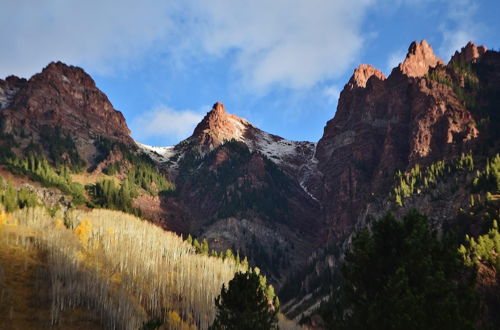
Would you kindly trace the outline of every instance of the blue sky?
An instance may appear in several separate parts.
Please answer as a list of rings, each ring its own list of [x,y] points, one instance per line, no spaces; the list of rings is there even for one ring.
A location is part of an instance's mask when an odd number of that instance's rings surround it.
[[[144,143],[163,146],[175,144],[190,135],[194,127],[215,101],[222,101],[229,112],[242,116],[262,129],[289,139],[316,141],[321,137],[325,123],[334,116],[339,93],[357,65],[364,63],[372,64],[387,74],[402,60],[411,41],[426,39],[442,59],[448,61],[453,52],[471,40],[495,49],[500,48],[500,2],[496,0],[363,0],[347,1],[325,0],[177,0],[86,0],[0,0],[0,79],[11,74],[27,77],[39,71],[51,61],[60,60],[68,64],[81,66],[93,76],[99,88],[105,92],[115,107],[124,113],[134,138]]]

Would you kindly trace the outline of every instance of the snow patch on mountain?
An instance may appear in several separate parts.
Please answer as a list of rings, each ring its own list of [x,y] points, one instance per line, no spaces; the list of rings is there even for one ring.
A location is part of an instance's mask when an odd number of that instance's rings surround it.
[[[135,142],[141,151],[145,153],[152,159],[155,161],[160,162],[165,162],[170,160],[176,155],[176,151],[174,150],[174,146],[161,147],[153,146],[146,145],[136,141]]]
[[[231,117],[229,117],[229,119],[234,126],[235,129],[233,138],[236,140],[245,142],[244,141],[244,134],[248,128],[248,124],[249,125],[247,121],[243,119]]]

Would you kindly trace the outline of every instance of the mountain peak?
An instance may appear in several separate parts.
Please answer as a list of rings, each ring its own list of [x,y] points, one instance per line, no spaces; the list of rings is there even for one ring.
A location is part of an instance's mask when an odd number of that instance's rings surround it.
[[[415,41],[410,44],[405,60],[398,66],[399,70],[404,74],[410,77],[420,77],[426,74],[430,67],[434,67],[440,64],[444,64],[442,60],[437,57],[434,53],[432,48],[425,39],[420,42]]]
[[[213,106],[211,112],[218,115],[224,115],[226,112],[224,105],[220,102],[218,100]]]
[[[386,78],[384,74],[379,70],[373,66],[368,64],[360,64],[354,71],[347,85],[352,88],[359,87],[366,87],[367,81],[373,76],[374,76],[381,80],[385,80]]]
[[[455,51],[455,53],[452,57],[449,63],[453,62],[457,62],[468,63],[474,62],[479,58],[485,53],[486,53],[487,49],[485,46],[481,45],[482,46],[477,46],[471,41],[469,41],[466,46],[462,47],[460,51]]]
[[[90,144],[92,139],[98,136],[120,141],[127,144],[131,144],[130,131],[121,112],[115,110],[106,95],[96,87],[94,79],[81,68],[67,65],[61,62],[51,62],[39,73],[34,75],[27,81],[12,78],[7,82],[11,87],[15,81],[19,81],[19,86],[12,87],[3,92],[8,94],[4,102],[0,99],[0,108],[8,108],[12,111],[2,111],[0,119],[7,131],[4,133],[11,133],[12,128],[23,129],[29,131],[41,131],[48,127],[61,126],[66,133]]]
[[[242,140],[245,132],[250,124],[244,119],[226,112],[224,105],[220,102],[216,102],[200,123],[196,127],[190,139],[196,139],[200,145],[207,147],[210,149],[219,145],[225,141],[223,140],[232,140],[230,139]]]

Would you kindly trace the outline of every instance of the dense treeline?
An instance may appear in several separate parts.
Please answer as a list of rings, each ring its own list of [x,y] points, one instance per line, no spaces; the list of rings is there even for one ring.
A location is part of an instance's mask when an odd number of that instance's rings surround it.
[[[279,310],[279,302],[268,299],[266,295],[266,286],[261,281],[257,272],[253,271],[248,271],[244,273],[240,272],[236,273],[233,279],[229,283],[227,287],[223,284],[221,294],[216,298],[215,303],[217,309],[217,313],[214,322],[209,329],[212,330],[248,330],[263,329],[270,330],[278,329],[277,325],[278,321],[277,315]]]
[[[402,206],[404,203],[404,199],[411,196],[436,187],[438,183],[445,181],[447,178],[455,174],[467,174],[471,173],[475,175],[470,188],[474,192],[483,191],[487,193],[500,193],[500,154],[497,154],[490,159],[486,159],[486,163],[482,170],[476,169],[477,163],[471,153],[463,154],[457,159],[447,161],[443,160],[434,163],[427,167],[420,167],[418,164],[409,171],[405,173],[398,171],[395,178],[396,185],[393,189],[392,195],[397,205]]]
[[[146,193],[155,196],[159,194],[172,194],[175,190],[175,186],[160,171],[154,163],[148,156],[143,154],[137,155],[129,150],[125,145],[103,138],[96,140],[96,146],[101,156],[97,161],[101,161],[107,157],[114,151],[120,152],[123,156],[123,161],[117,161],[107,166],[104,170],[107,175],[125,174],[125,178],[118,187],[112,180],[101,181],[87,187],[87,189],[92,197],[92,202],[100,207],[122,210],[128,212],[136,213],[138,211],[132,208],[131,203],[134,198],[141,194],[141,190]],[[127,173],[120,173],[125,170]]]
[[[49,160],[43,155],[40,145],[30,143],[23,152],[28,156],[20,157],[15,155],[10,149],[16,144],[12,136],[5,136],[2,144],[7,144],[0,154],[0,161],[5,164],[13,174],[28,176],[31,180],[40,182],[47,187],[56,187],[64,193],[73,197],[73,203],[78,205],[86,203],[90,207],[98,207],[119,210],[135,214],[139,214],[138,210],[132,207],[132,200],[139,195],[145,193],[152,195],[169,194],[175,191],[175,186],[162,174],[151,160],[146,155],[137,155],[122,144],[102,138],[97,140],[96,144],[101,155],[100,161],[107,157],[113,148],[121,151],[127,166],[123,166],[118,162],[109,165],[104,172],[110,175],[119,174],[126,177],[121,184],[115,184],[114,180],[109,179],[100,181],[86,187],[90,200],[86,196],[84,187],[80,184],[72,181],[71,174],[80,172],[84,164],[79,155],[73,140],[68,136],[64,135],[60,130],[47,128],[41,135],[41,142],[48,152]],[[126,169],[126,173],[121,173],[122,168]]]
[[[171,328],[192,327],[206,329],[215,315],[214,301],[223,283],[227,283],[238,269],[233,263],[210,257],[195,254],[192,248],[175,235],[131,216],[109,211],[95,211],[88,213],[73,211],[67,214],[64,222],[60,219],[51,217],[42,209],[28,209],[1,218],[0,241],[12,244],[21,244],[29,248],[38,248],[47,253],[49,275],[48,280],[52,287],[52,324],[57,324],[61,310],[82,306],[95,310],[109,328],[136,329],[151,319],[159,318]]]
[[[130,184],[128,179],[124,180],[121,185],[116,185],[114,180],[110,179],[105,179],[94,184],[86,186],[87,191],[92,201],[88,203],[90,206],[124,211],[125,212],[139,215],[139,210],[132,207],[132,202],[133,198],[137,197],[137,190]]]
[[[40,131],[40,140],[45,149],[48,153],[49,157],[52,161],[55,167],[66,166],[70,168],[74,172],[78,172],[82,170],[85,165],[84,161],[80,156],[73,140],[69,135],[64,134],[58,126],[54,127],[46,126]]]
[[[208,256],[219,258],[225,261],[233,262],[237,268],[247,270],[252,272],[257,275],[260,283],[265,293],[268,300],[274,302],[275,306],[279,308],[279,300],[275,293],[274,287],[271,284],[267,285],[267,277],[262,273],[258,267],[250,267],[247,257],[241,258],[239,252],[234,253],[231,249],[227,249],[224,251],[217,252],[216,250],[211,250],[209,246],[208,242],[205,238],[200,243],[197,238],[193,239],[190,233],[185,241],[194,247],[196,253]]]
[[[497,274],[500,274],[500,234],[497,220],[493,220],[492,228],[485,234],[480,236],[476,239],[467,235],[465,245],[460,245],[459,251],[463,257],[466,265],[471,266],[475,264],[483,263],[496,269]]]
[[[166,178],[153,167],[143,162],[136,162],[132,164],[125,179],[120,184],[116,184],[113,179],[108,179],[102,180],[86,187],[88,193],[91,198],[90,206],[119,210],[139,215],[140,211],[132,206],[132,200],[144,192],[154,196],[161,194],[165,194],[172,193],[175,188],[173,184],[169,182]],[[114,168],[119,168],[120,166],[110,165]]]
[[[456,246],[446,239],[439,240],[436,233],[430,229],[427,218],[415,211],[411,211],[400,221],[389,214],[373,224],[372,231],[364,228],[353,238],[351,250],[347,253],[342,271],[342,283],[329,302],[321,306],[320,311],[331,329],[473,329],[480,314],[478,298],[474,290],[474,269],[465,266]]]
[[[70,176],[71,170],[67,166],[63,165],[58,168],[55,168],[50,165],[46,158],[32,154],[29,154],[25,159],[15,158],[7,160],[8,168],[13,174],[24,175],[28,176],[31,180],[39,182],[48,187],[55,187],[59,189],[64,193],[72,196],[74,204],[81,204],[85,202],[84,187],[80,184],[72,181]]]

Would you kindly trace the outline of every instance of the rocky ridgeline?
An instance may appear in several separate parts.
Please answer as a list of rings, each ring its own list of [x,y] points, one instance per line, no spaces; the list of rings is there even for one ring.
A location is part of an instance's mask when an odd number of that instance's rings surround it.
[[[465,149],[469,141],[477,137],[478,133],[471,113],[450,87],[426,78],[426,74],[433,68],[444,65],[442,60],[438,59],[426,41],[411,43],[405,60],[386,78],[378,69],[368,65],[359,66],[341,93],[336,114],[325,126],[324,133],[317,146],[316,157],[319,161],[319,169],[324,176],[324,186],[322,199],[331,234],[338,238],[352,231],[354,221],[370,196],[385,192],[392,181],[396,170],[410,167],[417,163],[426,163],[458,154]]]

